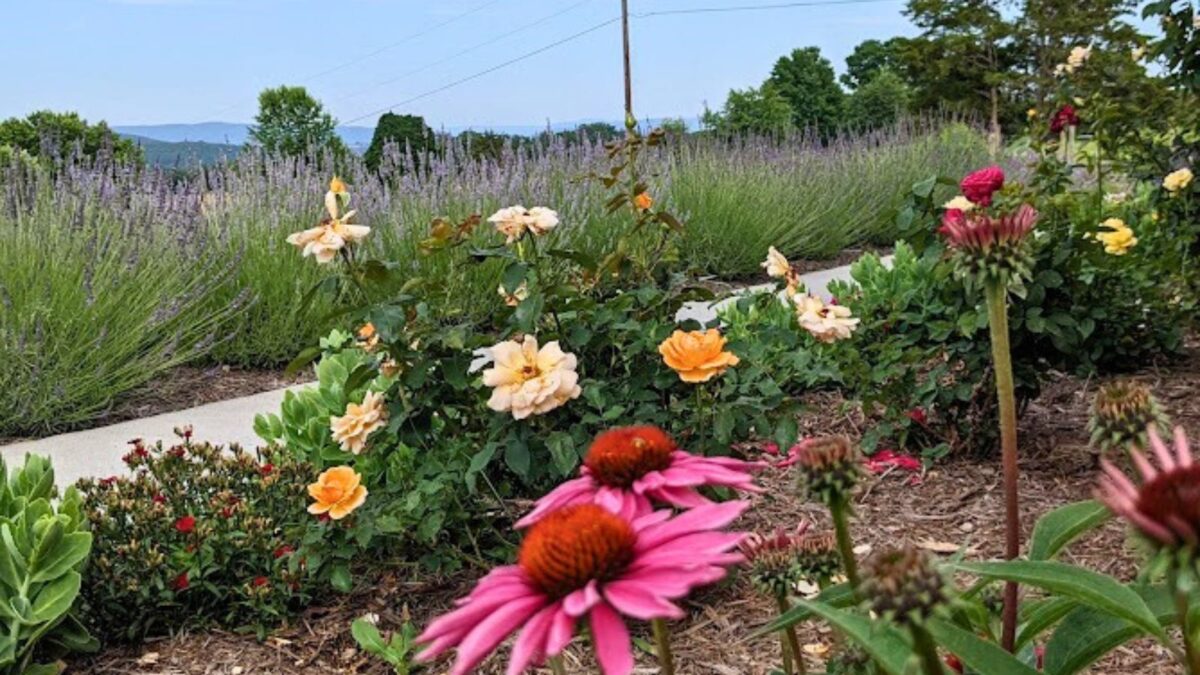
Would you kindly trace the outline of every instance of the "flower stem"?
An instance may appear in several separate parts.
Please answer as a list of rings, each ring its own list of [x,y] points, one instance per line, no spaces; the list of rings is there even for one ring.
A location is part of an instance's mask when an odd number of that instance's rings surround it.
[[[566,671],[562,656],[560,655],[557,655],[547,658],[547,664],[554,675],[566,675]]]
[[[852,589],[856,594],[859,586],[859,578],[856,559],[850,534],[848,521],[849,503],[843,499],[831,505],[830,509],[835,531],[836,540],[844,571]]]
[[[652,625],[658,659],[660,664],[660,671],[661,675],[675,675],[675,671],[673,657],[670,646],[670,631],[664,619],[659,618],[652,620]]]
[[[1000,420],[1003,478],[1005,501],[1005,558],[1011,560],[1020,555],[1020,520],[1018,486],[1017,425],[1015,401],[1015,389],[1010,351],[1007,306],[1007,286],[999,280],[989,280],[985,286]],[[1002,645],[1009,653],[1014,650],[1018,608],[1018,588],[1016,582],[1008,582],[1005,586],[1002,620]]]
[[[922,662],[923,672],[927,675],[944,675],[942,664],[937,652],[937,648],[931,636],[923,627],[914,625],[911,629],[915,650]]]
[[[806,675],[806,668],[803,660],[803,656],[794,624],[781,630],[781,640],[783,651],[784,671],[789,675],[796,673],[800,675]],[[785,592],[777,595],[777,601],[781,617],[792,608]],[[793,660],[795,665],[794,671],[792,664]]]

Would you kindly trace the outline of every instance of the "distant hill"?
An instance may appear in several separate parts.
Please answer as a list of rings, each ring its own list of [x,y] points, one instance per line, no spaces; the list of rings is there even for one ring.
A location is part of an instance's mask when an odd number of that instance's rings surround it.
[[[240,146],[236,145],[198,141],[169,142],[131,134],[120,134],[131,139],[141,147],[149,165],[164,167],[193,167],[199,165],[209,165],[236,157],[240,150]]]

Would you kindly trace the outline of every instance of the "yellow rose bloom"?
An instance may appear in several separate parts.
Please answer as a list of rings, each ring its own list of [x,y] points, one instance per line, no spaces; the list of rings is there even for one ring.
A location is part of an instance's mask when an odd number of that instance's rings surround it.
[[[349,466],[341,466],[331,468],[321,473],[316,482],[308,486],[309,495],[316,501],[308,506],[308,512],[315,515],[327,514],[332,520],[340,520],[363,504],[368,494],[366,489],[361,483],[361,476]]]
[[[1194,176],[1191,170],[1185,167],[1169,174],[1163,179],[1162,185],[1169,193],[1176,193],[1186,188],[1192,181]]]
[[[361,404],[349,403],[343,416],[331,416],[330,421],[333,438],[343,449],[356,455],[366,450],[368,436],[387,422],[387,413],[382,395],[377,392],[367,392]]]
[[[686,332],[677,330],[659,345],[659,351],[666,365],[676,371],[683,382],[694,383],[705,382],[723,373],[726,369],[739,363],[739,357],[725,349],[727,341],[716,328],[707,330]]]
[[[1118,218],[1109,218],[1101,223],[1101,227],[1109,229],[1095,234],[1095,238],[1104,245],[1106,254],[1115,255],[1124,255],[1138,243],[1138,239],[1124,221]]]

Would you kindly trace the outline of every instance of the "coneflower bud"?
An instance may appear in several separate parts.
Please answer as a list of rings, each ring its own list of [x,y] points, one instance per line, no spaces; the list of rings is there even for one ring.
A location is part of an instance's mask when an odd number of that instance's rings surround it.
[[[864,566],[864,577],[860,591],[869,604],[870,609],[883,618],[904,625],[920,625],[940,607],[947,603],[945,579],[934,566],[928,554],[909,545],[902,548],[882,551],[869,558]]]
[[[1022,204],[1016,211],[996,217],[978,212],[965,213],[961,210],[951,209],[944,214],[942,226],[939,230],[953,254],[959,276],[972,288],[996,281],[1008,286],[1017,287],[1031,275],[1032,257],[1028,238],[1038,219],[1038,212],[1029,204]]]
[[[1134,380],[1119,380],[1100,386],[1093,402],[1092,412],[1088,425],[1092,445],[1103,451],[1121,448],[1147,447],[1147,429],[1153,426],[1162,431],[1170,428],[1169,419],[1147,386]]]
[[[818,500],[830,507],[847,503],[860,475],[860,455],[846,436],[827,436],[806,440],[795,449],[796,461],[802,484],[810,497]]]

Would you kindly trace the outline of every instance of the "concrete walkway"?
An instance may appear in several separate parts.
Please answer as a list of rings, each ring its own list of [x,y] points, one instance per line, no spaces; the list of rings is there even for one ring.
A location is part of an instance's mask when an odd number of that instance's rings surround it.
[[[20,462],[27,453],[47,456],[52,460],[58,485],[65,486],[83,477],[104,477],[122,474],[127,470],[121,458],[128,450],[128,441],[139,437],[151,444],[161,439],[166,445],[175,441],[174,428],[189,424],[193,426],[195,439],[221,444],[238,443],[248,448],[254,448],[260,441],[252,430],[253,419],[258,413],[278,412],[286,388],[246,397],[208,404],[198,407],[120,423],[114,425],[0,446],[0,453],[8,463]],[[849,266],[801,275],[801,279],[809,291],[828,299],[827,285],[834,279],[849,279]],[[727,298],[715,303],[693,302],[680,309],[676,320],[695,319],[703,323],[712,320],[720,307],[735,299]],[[768,284],[741,289],[738,293],[769,289],[773,285]],[[309,385],[297,385],[290,388],[301,388]],[[890,255],[884,262],[890,264]]]

